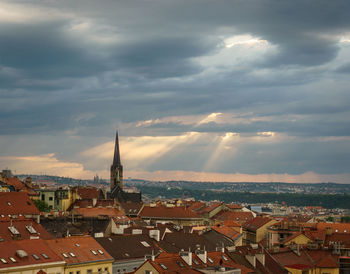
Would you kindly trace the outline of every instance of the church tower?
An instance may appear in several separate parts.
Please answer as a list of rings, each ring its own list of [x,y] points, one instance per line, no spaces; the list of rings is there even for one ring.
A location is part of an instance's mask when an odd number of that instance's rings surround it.
[[[116,135],[114,153],[113,163],[112,163],[110,171],[110,185],[111,193],[117,187],[121,188],[122,190],[123,184],[123,167],[121,164],[119,146],[118,131],[116,131]]]

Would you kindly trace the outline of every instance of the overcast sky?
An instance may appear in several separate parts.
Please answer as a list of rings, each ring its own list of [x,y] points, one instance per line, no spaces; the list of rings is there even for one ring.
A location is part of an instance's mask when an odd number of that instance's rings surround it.
[[[96,174],[107,179],[112,158],[115,130],[119,128],[121,155],[125,177],[165,180],[170,179],[237,181],[331,182],[350,183],[350,15],[350,1],[311,1],[234,0],[222,1],[191,0],[59,1],[0,1],[0,168],[9,168],[18,174],[29,173],[91,178]]]

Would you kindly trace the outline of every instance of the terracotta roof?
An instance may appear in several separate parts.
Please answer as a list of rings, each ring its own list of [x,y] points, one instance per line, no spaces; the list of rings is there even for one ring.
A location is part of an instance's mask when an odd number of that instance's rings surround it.
[[[222,205],[222,203],[220,202],[216,202],[209,204],[210,205],[204,207],[197,211],[197,213],[202,214],[208,213],[212,211],[218,207]]]
[[[243,224],[243,228],[248,230],[255,231],[261,227],[265,225],[271,221],[272,221],[272,219],[264,217],[256,217],[248,221]]]
[[[230,227],[224,226],[213,226],[212,229],[216,231],[221,234],[222,234],[231,239],[234,240],[241,235],[241,234],[237,232],[237,231]]]
[[[82,208],[95,207],[111,207],[115,206],[115,203],[113,199],[101,199],[97,200],[95,205],[92,204],[94,203],[93,199],[80,199],[82,200],[77,199],[74,203],[72,203],[68,209],[68,211],[70,211],[76,207]]]
[[[186,208],[181,206],[179,207],[174,207],[158,206],[154,207],[148,206],[144,206],[139,215],[140,217],[145,218],[153,218],[174,219],[200,219],[201,217],[196,213],[191,210],[187,209]]]
[[[196,201],[194,202],[192,202],[192,204],[186,208],[193,210],[193,211],[197,211],[204,207],[205,207],[206,204],[204,202]]]
[[[0,217],[0,237],[1,241],[12,241],[15,239],[22,239],[20,240],[29,239],[35,237],[39,237],[42,239],[52,239],[53,237],[46,231],[42,225],[35,222],[29,219],[16,219],[3,221]],[[11,226],[15,228],[19,234],[15,234],[11,232],[9,228]]]
[[[285,267],[295,269],[302,270],[306,270],[311,268],[313,267],[309,265],[299,264],[293,264],[289,265],[285,265]]]
[[[75,208],[71,211],[75,214],[80,214],[84,217],[89,217],[89,218],[93,217],[104,216],[108,216],[112,218],[121,218],[125,220],[129,220],[129,218],[121,211],[115,208],[104,208],[94,207],[92,208]]]
[[[80,199],[91,199],[96,198],[96,199],[100,198],[100,189],[95,188],[91,187],[78,187],[77,190],[78,195],[82,198]]]
[[[120,205],[123,209],[126,215],[138,215],[138,214],[141,209],[143,205],[143,203],[127,202],[123,202],[125,203],[120,203]]]
[[[326,268],[335,268],[339,267],[339,265],[331,255],[327,255],[329,256],[324,257],[319,261],[318,261],[316,265],[317,267]]]
[[[329,246],[336,242],[336,243],[340,243],[345,246],[343,247],[350,248],[350,236],[347,232],[346,234],[336,233],[337,234],[328,235],[326,236],[325,241],[325,245],[327,245]]]
[[[246,212],[240,211],[242,212],[227,211],[223,211],[219,213],[213,217],[218,220],[224,221],[227,220],[231,220],[239,223],[243,223],[254,218],[254,215],[250,212]]]
[[[25,215],[23,214],[30,215],[39,215],[40,213],[39,211],[30,199],[26,192],[0,192],[0,216],[3,215],[18,215],[20,214]]]
[[[21,191],[19,190],[25,189],[25,184],[20,180],[16,177],[12,177],[8,178],[5,178],[5,182],[9,185],[15,186],[13,187],[17,190],[15,191]]]
[[[240,209],[244,208],[240,205],[233,203],[229,204],[226,204],[226,208],[227,207],[230,209]]]
[[[327,230],[325,229],[330,228],[332,229],[332,233],[350,233],[350,223],[317,223],[316,226],[317,230]]]
[[[10,244],[7,242],[0,242],[0,258],[5,259],[7,263],[0,262],[0,269],[5,268],[17,267],[29,265],[43,264],[54,263],[54,262],[64,264],[64,260],[63,260],[52,251],[47,245],[44,240],[40,239],[34,240],[24,240],[14,241]],[[21,253],[25,256],[22,258],[15,254],[20,250],[25,251]],[[10,259],[11,256],[16,262]]]
[[[88,236],[72,236],[74,237],[63,238],[48,240],[46,242],[51,249],[63,260],[69,265],[100,261],[113,261],[113,257],[92,237]]]
[[[107,238],[96,238],[96,241],[107,250],[108,253],[116,260],[126,260],[138,258],[144,258],[145,255],[150,255],[153,251],[156,255],[160,249],[151,238],[147,235],[139,234],[133,235],[120,235]]]

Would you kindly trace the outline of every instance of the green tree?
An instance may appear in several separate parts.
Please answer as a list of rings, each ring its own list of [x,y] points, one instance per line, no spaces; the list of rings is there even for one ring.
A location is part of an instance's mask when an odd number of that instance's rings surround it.
[[[45,201],[39,200],[33,200],[33,202],[40,212],[48,212],[50,211],[50,207],[49,206]]]

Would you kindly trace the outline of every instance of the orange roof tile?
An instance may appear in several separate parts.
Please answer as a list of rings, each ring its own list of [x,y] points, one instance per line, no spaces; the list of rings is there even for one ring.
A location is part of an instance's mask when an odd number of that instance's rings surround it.
[[[250,212],[246,212],[240,211],[236,212],[232,211],[224,211],[222,212],[221,212],[216,215],[215,214],[215,219],[223,221],[228,220],[232,220],[239,223],[243,223],[254,218],[254,215]]]
[[[91,208],[75,208],[71,211],[75,214],[80,214],[85,217],[89,217],[108,216],[112,218],[123,217],[125,217],[122,219],[129,220],[129,218],[125,216],[125,214],[121,211],[115,208],[104,208],[95,207]]]
[[[0,270],[3,268],[19,267],[21,266],[41,264],[56,263],[54,262],[64,264],[64,260],[63,260],[58,256],[49,248],[44,240],[40,239],[34,240],[24,240],[14,241],[10,244],[7,242],[0,242],[0,258],[5,259],[7,263],[0,262]],[[16,254],[18,250],[23,250],[22,254],[25,257],[22,258],[17,255]],[[13,257],[16,262],[8,258]]]
[[[183,219],[187,219],[191,218],[200,219],[201,217],[196,213],[191,210],[187,209],[184,207],[174,207],[158,206],[154,207],[148,206],[144,206],[139,215],[143,218],[166,218],[164,219],[171,218],[176,219],[178,218]]]
[[[40,213],[36,206],[33,203],[30,199],[27,193],[23,192],[0,192],[0,216],[3,215],[20,215],[18,214],[27,215],[39,215]]]
[[[113,261],[113,257],[92,237],[88,236],[73,236],[73,237],[48,240],[46,242],[47,244],[55,253],[58,256],[68,264],[68,265],[80,263],[87,263],[93,261]]]
[[[241,235],[241,234],[236,231],[232,228],[225,226],[214,226],[211,228],[219,233],[224,235],[229,238],[233,240],[237,238],[237,237]]]
[[[255,231],[264,225],[270,222],[272,219],[265,217],[256,217],[252,219],[243,224],[243,228],[250,230]]]

